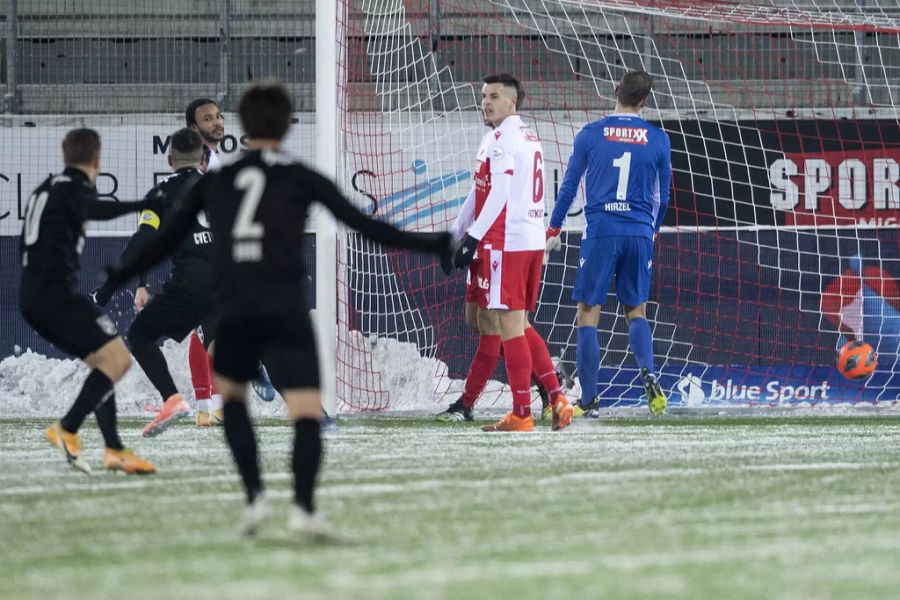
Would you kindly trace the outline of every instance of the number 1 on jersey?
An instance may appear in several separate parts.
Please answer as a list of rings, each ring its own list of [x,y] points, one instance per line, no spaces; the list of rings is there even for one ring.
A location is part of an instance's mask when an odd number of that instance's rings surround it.
[[[264,234],[264,227],[262,223],[255,221],[256,213],[266,185],[266,177],[264,172],[256,167],[248,167],[241,170],[235,178],[235,187],[244,192],[232,229],[233,251],[232,257],[235,262],[259,262],[262,258],[262,238]]]
[[[617,200],[626,200],[627,196],[628,181],[630,169],[631,152],[624,152],[623,155],[613,160],[613,166],[620,169],[616,197]]]

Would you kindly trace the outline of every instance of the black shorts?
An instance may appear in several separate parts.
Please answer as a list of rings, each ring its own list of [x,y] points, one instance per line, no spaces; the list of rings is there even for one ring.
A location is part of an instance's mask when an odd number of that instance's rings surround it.
[[[145,307],[135,318],[129,331],[134,331],[136,327],[143,329],[153,340],[164,337],[180,342],[195,328],[202,327],[204,332],[203,344],[208,347],[215,337],[217,319],[214,314],[211,298],[198,297],[171,286],[164,286],[158,294],[154,295]]]
[[[64,352],[82,359],[93,353],[118,336],[115,323],[92,302],[85,297],[70,293],[62,295],[56,292],[41,299],[23,304],[22,314],[24,318],[35,330],[42,337]]]
[[[215,372],[236,382],[248,382],[257,376],[257,362],[261,360],[268,372],[274,387],[280,391],[288,389],[319,389],[320,384],[315,339],[304,302],[300,301],[296,307],[267,310],[262,307],[251,316],[222,315],[217,335],[213,360]]]

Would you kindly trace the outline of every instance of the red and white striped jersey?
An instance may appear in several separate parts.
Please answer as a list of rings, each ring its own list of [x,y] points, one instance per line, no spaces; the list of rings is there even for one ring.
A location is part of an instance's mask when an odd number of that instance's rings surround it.
[[[544,203],[544,176],[542,147],[536,133],[516,115],[505,118],[500,126],[484,136],[477,155],[475,182],[475,221],[466,232],[481,241],[480,248],[508,251],[542,250],[545,246]]]

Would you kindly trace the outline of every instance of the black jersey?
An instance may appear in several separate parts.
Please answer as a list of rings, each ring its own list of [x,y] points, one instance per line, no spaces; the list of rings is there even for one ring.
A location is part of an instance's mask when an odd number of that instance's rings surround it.
[[[20,252],[23,266],[20,293],[23,307],[32,301],[58,290],[75,293],[80,254],[84,243],[84,225],[87,220],[108,220],[130,212],[157,206],[155,201],[121,203],[98,200],[96,190],[85,173],[78,168],[66,168],[62,174],[48,177],[31,195],[26,208],[22,234],[20,240]]]
[[[286,155],[276,151],[263,150],[244,152],[238,160],[204,176],[191,188],[181,210],[155,240],[136,257],[111,274],[111,279],[119,284],[162,259],[184,237],[197,213],[205,211],[213,231],[216,257],[215,292],[224,313],[254,310],[262,300],[277,302],[278,298],[290,296],[292,301],[305,278],[302,246],[304,226],[310,204],[315,201],[322,203],[340,220],[370,238],[386,245],[446,255],[450,253],[450,234],[419,234],[402,231],[386,223],[370,219],[351,204],[329,180]]]
[[[214,256],[213,234],[205,214],[202,210],[196,216],[186,236],[181,239],[172,254],[172,270],[167,283],[185,290],[195,291],[199,295],[206,295],[211,291]],[[169,221],[180,209],[188,191],[200,178],[200,171],[191,167],[178,170],[147,193],[147,199],[158,199],[163,203],[160,212],[146,210],[141,213],[139,219],[140,225],[139,230],[150,231],[150,235],[142,236],[151,239],[160,227]],[[130,255],[130,248],[126,248],[125,256]],[[140,247],[145,241],[140,240]]]

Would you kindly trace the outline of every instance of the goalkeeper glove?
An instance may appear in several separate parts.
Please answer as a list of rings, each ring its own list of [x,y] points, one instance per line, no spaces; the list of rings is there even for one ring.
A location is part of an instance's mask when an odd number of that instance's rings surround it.
[[[559,250],[561,247],[561,229],[558,227],[551,227],[546,230],[546,242],[545,251],[548,252]]]
[[[470,264],[474,258],[475,253],[479,244],[479,240],[467,234],[459,248],[457,250],[453,259],[453,265],[458,268],[464,268]]]

